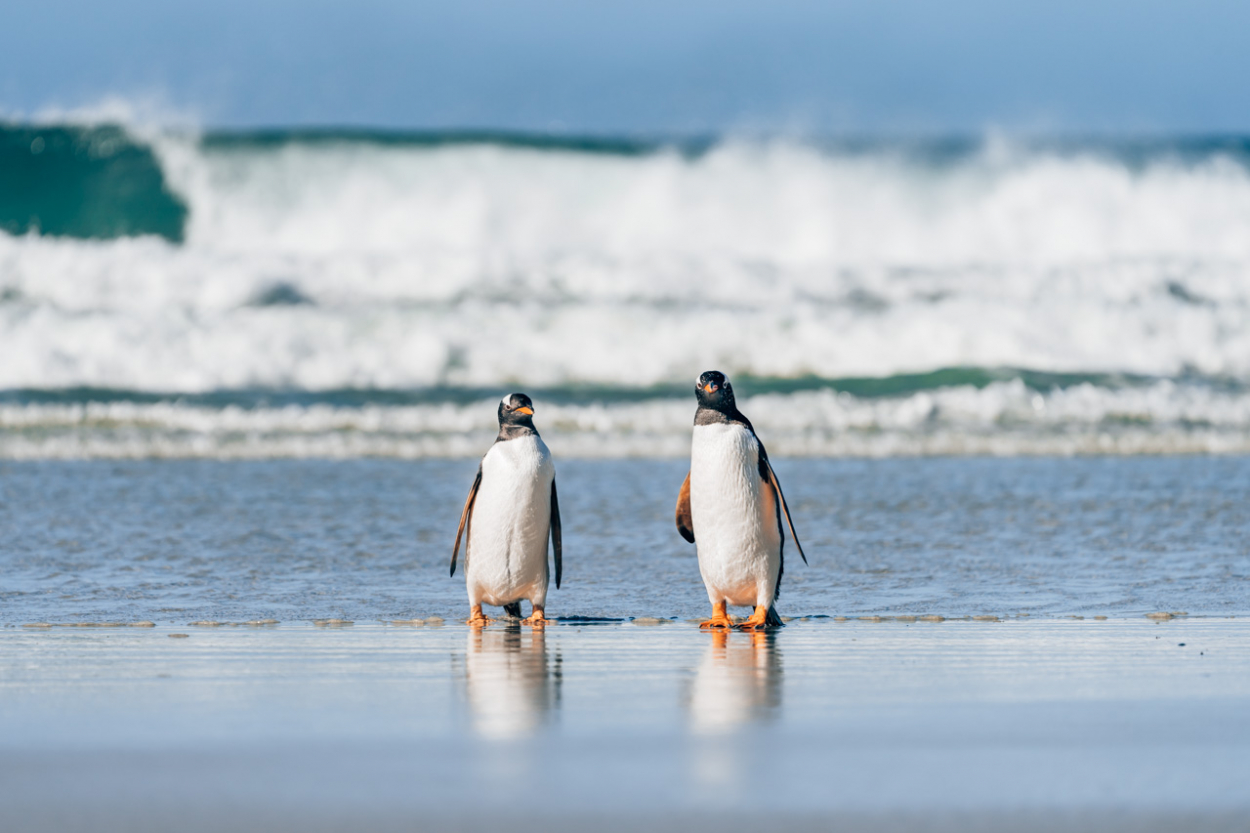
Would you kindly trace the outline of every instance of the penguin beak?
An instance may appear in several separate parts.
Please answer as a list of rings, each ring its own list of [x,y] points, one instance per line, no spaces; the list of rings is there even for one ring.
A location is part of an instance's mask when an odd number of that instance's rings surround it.
[[[709,382],[703,386],[703,390],[708,393],[712,393],[717,389],[717,385],[713,383]]]
[[[534,411],[530,408],[526,406],[521,406],[516,409],[515,413],[527,415],[533,415]]]

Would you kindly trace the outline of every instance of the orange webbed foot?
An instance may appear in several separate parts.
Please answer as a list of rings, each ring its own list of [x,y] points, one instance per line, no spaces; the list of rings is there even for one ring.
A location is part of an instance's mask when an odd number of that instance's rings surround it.
[[[733,623],[727,614],[725,602],[720,602],[713,605],[713,613],[710,619],[700,623],[700,629],[706,629],[733,628]]]
[[[753,630],[767,626],[767,619],[768,609],[763,606],[757,606],[753,614],[746,620],[741,623],[739,627],[744,630]]]
[[[494,621],[486,617],[483,612],[480,604],[471,606],[471,614],[466,624],[472,627],[484,627],[490,624]]]
[[[553,620],[549,620],[544,617],[544,609],[540,607],[535,607],[532,612],[531,616],[521,621],[521,624],[540,628],[550,624],[555,624]]]

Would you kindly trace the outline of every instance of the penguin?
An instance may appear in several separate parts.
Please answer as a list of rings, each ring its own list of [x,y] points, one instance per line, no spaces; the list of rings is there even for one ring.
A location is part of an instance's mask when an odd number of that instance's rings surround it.
[[[694,423],[690,471],[680,489],[675,516],[678,531],[689,543],[696,543],[700,571],[713,609],[712,618],[701,623],[701,628],[729,628],[733,625],[726,612],[726,605],[754,606],[754,612],[741,626],[744,630],[783,624],[773,605],[779,596],[784,566],[783,512],[792,539],[805,564],[807,559],[795,532],[782,489],[764,448],[747,417],[738,410],[730,381],[720,371],[706,371],[696,381],[697,408]]]
[[[554,466],[550,453],[533,424],[533,403],[523,392],[505,396],[498,407],[499,434],[482,459],[462,511],[450,565],[450,574],[454,577],[461,540],[465,540],[465,577],[471,612],[467,624],[480,627],[492,622],[482,612],[483,603],[502,607],[508,616],[521,617],[521,600],[531,601],[531,616],[521,623],[538,627],[551,623],[543,617],[550,576],[547,559],[547,537],[551,538],[556,588],[560,587],[562,572],[562,538]]]

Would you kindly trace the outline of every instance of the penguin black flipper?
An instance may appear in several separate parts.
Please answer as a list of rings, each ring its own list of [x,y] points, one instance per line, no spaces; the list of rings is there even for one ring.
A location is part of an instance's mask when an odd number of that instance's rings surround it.
[[[551,488],[551,501],[550,505],[551,515],[551,535],[555,576],[555,583],[558,590],[560,586],[562,573],[562,529],[559,511],[556,483],[553,478]]]
[[[463,508],[456,537],[450,564],[450,575],[454,577],[458,553],[462,539],[471,525],[471,517],[473,508],[482,480],[482,468],[480,464],[473,484],[470,490]],[[466,561],[468,557],[468,541],[465,537]]]
[[[677,528],[682,537],[690,543],[695,543],[695,537],[691,510],[690,495],[690,474],[688,473],[681,487],[676,505],[675,518]]]
[[[808,563],[804,552],[793,526],[791,515],[778,479],[775,474],[768,459],[763,443],[757,439],[759,446],[759,470],[762,480],[772,488],[773,488],[778,499],[779,506],[784,513],[790,532],[791,537],[805,564]]]

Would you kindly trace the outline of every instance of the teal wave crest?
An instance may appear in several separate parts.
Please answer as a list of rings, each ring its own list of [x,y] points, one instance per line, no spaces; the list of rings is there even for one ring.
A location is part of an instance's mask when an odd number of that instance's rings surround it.
[[[195,393],[163,392],[91,387],[0,390],[0,405],[132,402],[138,404],[175,403],[188,406],[212,408],[233,407],[247,409],[270,407],[328,405],[338,407],[389,407],[449,403],[466,404],[499,396],[502,392],[523,391],[538,399],[559,404],[622,404],[647,400],[692,398],[693,386],[687,383],[670,383],[641,387],[574,384],[548,387],[504,383],[490,387],[462,387],[440,386],[406,389],[348,388],[320,390],[269,388],[232,389]],[[816,376],[788,378],[734,375],[734,386],[740,397],[826,390],[846,393],[862,398],[896,397],[960,386],[985,387],[996,382],[1021,381],[1028,389],[1043,392],[1086,384],[1106,389],[1143,386],[1158,380],[1154,377],[1117,373],[1055,373],[1016,368],[954,367],[919,373],[874,377],[827,378]],[[1245,386],[1226,379],[1194,376],[1174,380],[1218,389],[1241,390]]]
[[[30,233],[90,239],[102,239],[153,234],[174,242],[183,241],[189,208],[169,187],[153,149],[129,135],[122,127],[108,125],[91,127],[0,124],[0,230],[15,235]]]

